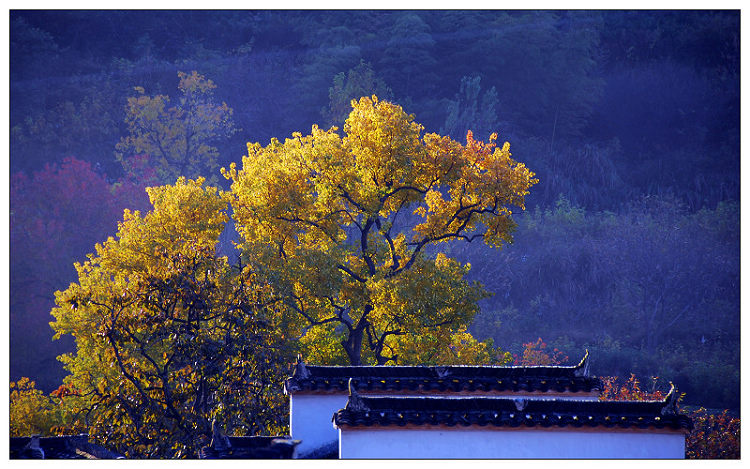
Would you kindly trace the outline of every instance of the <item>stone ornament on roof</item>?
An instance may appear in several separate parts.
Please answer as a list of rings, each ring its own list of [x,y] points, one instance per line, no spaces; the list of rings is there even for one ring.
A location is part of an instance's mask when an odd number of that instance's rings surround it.
[[[232,447],[228,437],[222,432],[220,427],[215,418],[212,422],[212,438],[210,443],[210,447],[214,450],[219,452],[228,450]]]
[[[665,404],[661,411],[662,415],[669,416],[678,414],[677,405],[679,398],[676,391],[674,384],[670,381],[670,390],[664,400]]]
[[[580,377],[589,377],[590,370],[589,365],[589,352],[586,348],[584,356],[577,366],[573,367],[574,371],[573,372],[575,376]]]
[[[294,369],[294,376],[299,378],[297,379],[305,379],[310,377],[310,374],[306,367],[305,363],[303,362],[302,355],[298,354]]]
[[[444,378],[448,377],[451,373],[450,374],[450,369],[446,366],[436,366],[438,367],[434,367],[434,369],[435,373],[438,378]]]
[[[524,410],[526,406],[528,401],[527,399],[520,398],[517,398],[513,399],[515,406],[518,411],[522,411]]]
[[[365,406],[362,399],[357,392],[354,384],[353,379],[349,378],[349,396],[346,408],[352,411],[366,411],[370,409]]]
[[[218,445],[213,441],[211,445],[204,446],[199,450],[198,459],[291,459],[294,454],[294,448],[300,444],[300,440],[292,439],[287,436],[256,436],[230,437],[224,436],[227,440]]]
[[[41,447],[39,435],[32,435],[31,439],[27,445],[22,450],[24,455],[30,459],[45,459],[45,455],[44,451]]]

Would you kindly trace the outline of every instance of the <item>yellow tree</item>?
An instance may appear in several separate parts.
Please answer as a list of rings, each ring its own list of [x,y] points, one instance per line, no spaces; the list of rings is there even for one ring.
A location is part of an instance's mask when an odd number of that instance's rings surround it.
[[[512,240],[511,206],[524,208],[524,197],[535,180],[531,171],[511,158],[508,143],[496,147],[494,134],[487,143],[474,140],[469,131],[466,144],[433,133],[423,134],[423,127],[397,105],[373,97],[352,101],[353,109],[345,123],[343,138],[334,127],[326,131],[314,126],[310,135],[295,134],[283,143],[275,139],[268,145],[250,144],[240,170],[234,164],[222,173],[232,181],[234,219],[243,239],[243,251],[251,265],[262,266],[265,277],[285,299],[285,306],[300,318],[297,333],[312,360],[358,365],[367,363],[451,361],[454,356],[465,362],[509,359],[506,353],[497,358],[491,344],[480,344],[465,331],[478,310],[477,301],[486,294],[480,285],[465,281],[469,266],[428,250],[439,243],[460,240],[479,240],[496,247]]]
[[[47,434],[52,424],[51,416],[53,408],[50,399],[40,390],[36,389],[35,382],[23,377],[17,382],[10,381],[10,405],[9,409],[10,437],[29,436],[36,434]]]
[[[195,71],[189,74],[180,71],[178,88],[181,94],[177,103],[170,106],[170,98],[165,95],[147,96],[143,87],[136,87],[137,96],[128,98],[126,117],[129,135],[122,138],[116,147],[118,160],[125,164],[127,157],[135,155],[149,155],[162,181],[174,181],[178,176],[194,177],[213,172],[217,166],[218,149],[214,144],[236,132],[232,117],[233,110],[225,103],[217,104],[212,96],[216,85]]]
[[[237,434],[266,434],[283,430],[283,398],[279,389],[282,346],[277,335],[270,292],[247,271],[242,274],[223,257],[216,256],[217,240],[227,220],[227,199],[213,187],[203,187],[203,180],[189,181],[180,178],[175,185],[147,189],[154,209],[145,215],[126,211],[116,238],[108,238],[84,264],[76,264],[78,281],[56,295],[53,328],[58,336],[69,333],[75,337],[76,352],[61,358],[70,374],[65,385],[77,391],[82,411],[87,412],[91,435],[133,457],[196,457],[196,451],[210,434],[212,421]]]

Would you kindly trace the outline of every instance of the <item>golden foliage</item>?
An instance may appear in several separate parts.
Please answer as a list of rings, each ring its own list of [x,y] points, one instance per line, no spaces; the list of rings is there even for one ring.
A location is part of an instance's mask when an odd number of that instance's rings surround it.
[[[353,108],[340,135],[336,126],[324,131],[315,125],[309,135],[295,133],[283,142],[274,139],[266,146],[250,142],[240,170],[235,164],[221,171],[232,183],[232,203],[237,227],[243,238],[242,247],[251,264],[269,271],[269,280],[287,299],[286,306],[300,317],[297,328],[311,355],[322,361],[339,362],[342,356],[333,350],[341,342],[351,363],[422,360],[410,341],[415,336],[433,335],[426,343],[448,347],[453,334],[467,334],[463,329],[477,312],[476,301],[486,295],[479,285],[468,284],[464,279],[469,267],[440,255],[434,258],[425,254],[429,246],[445,241],[479,239],[495,247],[512,240],[511,206],[524,207],[524,197],[536,180],[525,166],[511,159],[508,142],[498,148],[495,135],[486,143],[474,140],[470,131],[465,145],[438,134],[422,135],[423,127],[399,106],[373,97],[352,101]],[[330,351],[326,360],[318,346]],[[314,330],[324,326],[326,334]]]
[[[53,408],[50,399],[40,390],[36,389],[35,382],[24,377],[16,382],[10,381],[10,405],[9,416],[11,437],[48,434],[52,424],[51,413]]]
[[[175,185],[148,189],[153,210],[145,215],[127,210],[116,237],[98,245],[85,263],[76,265],[79,282],[56,294],[55,323],[56,338],[66,333],[75,336],[77,352],[60,358],[71,373],[65,382],[86,399],[90,414],[90,434],[104,443],[110,443],[131,457],[195,457],[203,438],[209,437],[213,419],[229,431],[252,434],[281,431],[284,400],[280,390],[280,337],[275,333],[271,294],[246,268],[241,271],[215,252],[218,239],[228,219],[226,197],[215,188],[202,186],[204,181],[179,179]]]

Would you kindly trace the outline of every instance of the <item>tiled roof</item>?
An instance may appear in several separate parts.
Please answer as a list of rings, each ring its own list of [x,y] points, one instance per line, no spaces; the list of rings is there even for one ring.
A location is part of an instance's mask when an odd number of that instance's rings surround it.
[[[294,451],[294,447],[299,444],[299,440],[293,440],[287,436],[252,436],[248,437],[226,437],[226,441],[224,445],[217,445],[213,444],[200,449],[199,456],[200,459],[291,459]]]
[[[349,379],[352,378],[357,389],[361,391],[464,392],[574,392],[589,392],[602,390],[599,378],[590,377],[588,371],[588,350],[580,363],[574,366],[358,366],[328,366],[306,365],[300,358],[294,366],[293,375],[285,381],[284,389],[286,393],[305,392],[347,392]]]
[[[74,436],[32,437],[10,437],[10,459],[120,459],[124,457],[99,446],[88,442],[88,435],[83,434]]]
[[[333,421],[337,427],[428,425],[500,427],[512,428],[525,427],[569,427],[646,428],[650,427],[683,430],[692,430],[692,422],[687,416],[678,414],[676,410],[676,394],[673,387],[664,401],[597,401],[550,399],[496,398],[479,398],[449,399],[437,397],[360,397],[352,387],[347,406],[334,414]]]
[[[224,434],[220,424],[216,420],[212,422],[212,435],[210,444],[199,449],[199,459],[292,459],[295,446],[299,444],[301,440],[293,440],[288,436],[258,436],[230,437]]]

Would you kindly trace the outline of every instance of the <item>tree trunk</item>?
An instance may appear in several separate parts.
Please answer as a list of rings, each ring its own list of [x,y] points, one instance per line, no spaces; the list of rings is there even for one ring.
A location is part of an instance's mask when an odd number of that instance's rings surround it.
[[[377,364],[380,365],[384,365],[389,361],[393,360],[393,358],[391,357],[385,357],[383,356],[379,353],[377,356]]]
[[[365,332],[369,324],[367,319],[368,315],[372,310],[372,306],[368,304],[364,308],[363,314],[354,328],[349,327],[349,334],[345,341],[341,342],[349,358],[350,364],[352,366],[361,366],[362,364],[361,358],[362,344]]]
[[[346,340],[341,342],[349,358],[350,364],[352,366],[358,366],[362,365],[361,360],[362,343],[365,329],[361,324],[356,328],[351,330]]]
[[[349,334],[345,341],[341,340],[341,345],[343,345],[347,355],[349,358],[349,364],[352,366],[360,366],[362,363],[362,341],[364,330],[358,329],[353,329]]]

